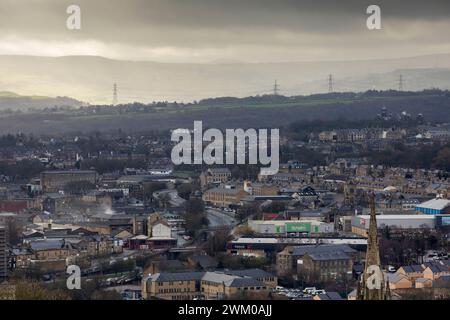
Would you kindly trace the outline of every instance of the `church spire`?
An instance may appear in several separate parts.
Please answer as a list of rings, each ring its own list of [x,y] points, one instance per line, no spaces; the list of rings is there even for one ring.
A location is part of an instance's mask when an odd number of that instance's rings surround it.
[[[357,300],[386,300],[390,298],[389,286],[385,281],[381,267],[379,247],[377,225],[375,205],[375,195],[372,193],[370,201],[370,222],[367,243],[367,249],[365,263],[365,269],[358,284],[357,295]]]
[[[368,243],[366,257],[366,268],[371,265],[375,265],[379,266],[380,264],[379,244],[378,239],[378,235],[376,215],[375,204],[375,197],[372,193],[370,201],[370,210],[371,208],[370,217],[370,221],[368,237]]]

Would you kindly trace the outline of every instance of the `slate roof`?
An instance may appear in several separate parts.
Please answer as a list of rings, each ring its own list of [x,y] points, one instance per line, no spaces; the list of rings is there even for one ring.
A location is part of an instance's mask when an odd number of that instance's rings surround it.
[[[411,265],[407,266],[402,266],[403,270],[408,273],[414,273],[421,272],[425,269],[420,265]]]
[[[208,272],[167,272],[157,273],[148,277],[147,281],[158,282],[192,281],[207,281],[217,283],[222,283],[228,287],[262,287],[266,285],[255,278],[272,277],[274,276],[269,273],[259,269],[250,269],[248,270],[220,271]]]
[[[149,280],[156,282],[178,281],[200,281],[204,275],[206,273],[202,272],[176,272],[172,273],[168,272],[163,272],[165,273],[157,273],[149,277]]]
[[[225,284],[226,286],[231,287],[261,287],[265,286],[265,284],[253,278],[249,278],[245,277],[246,278],[236,278],[231,281],[232,282],[226,283]]]
[[[348,254],[355,253],[356,251],[346,244],[340,244],[336,245],[316,245],[298,246],[294,247],[293,250],[292,255],[297,256],[302,256],[306,254],[306,253],[313,254],[318,253],[333,252],[340,251]]]
[[[215,283],[229,283],[236,279],[236,276],[234,276],[219,272],[206,272],[202,278],[201,280]]]
[[[256,269],[236,270],[225,271],[226,274],[239,276],[242,277],[262,278],[274,277],[272,274],[260,269],[254,268]]]
[[[424,266],[428,268],[430,268],[433,273],[448,272],[450,271],[448,266],[443,264],[437,263],[425,263]]]
[[[71,245],[63,241],[57,240],[43,240],[39,241],[36,241],[30,242],[30,246],[33,251],[51,250],[62,249],[66,247],[71,247]]]
[[[407,279],[407,277],[401,274],[396,272],[397,273],[386,273],[385,271],[384,276],[385,280],[388,281],[390,282],[388,283],[393,283],[393,284],[397,283],[403,279]]]
[[[348,260],[351,258],[344,252],[340,251],[336,251],[334,252],[312,253],[308,253],[308,256],[310,256],[312,260],[317,261],[323,261],[342,260]]]
[[[241,277],[236,275],[232,275],[220,272],[206,272],[201,280],[210,282],[223,284],[227,287],[261,287],[266,285],[262,282],[257,280],[251,277]]]

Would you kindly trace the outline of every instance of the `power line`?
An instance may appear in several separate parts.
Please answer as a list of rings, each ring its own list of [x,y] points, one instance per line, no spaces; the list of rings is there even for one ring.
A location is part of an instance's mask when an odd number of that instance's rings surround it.
[[[276,79],[274,84],[273,91],[274,96],[278,96],[279,94],[280,88],[277,82],[277,81]]]
[[[399,75],[398,86],[398,91],[403,91],[404,89],[404,79],[402,74]]]
[[[331,73],[328,78],[328,93],[333,93],[334,89],[333,90],[334,79],[333,81],[333,76]]]
[[[118,104],[118,94],[117,85],[118,84],[114,83],[113,88],[113,103],[111,104],[116,105]]]

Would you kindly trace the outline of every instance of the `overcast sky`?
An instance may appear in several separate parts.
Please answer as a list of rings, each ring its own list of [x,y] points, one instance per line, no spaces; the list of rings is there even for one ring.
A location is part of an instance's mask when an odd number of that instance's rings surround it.
[[[98,55],[114,59],[149,60],[167,62],[197,62],[201,63],[219,61],[267,62],[291,61],[344,60],[399,57],[450,52],[450,0],[413,0],[407,1],[393,0],[377,1],[355,0],[316,0],[312,1],[290,0],[62,0],[0,0],[0,54],[25,54],[51,56],[76,55]],[[383,30],[369,31],[366,26],[366,8],[371,4],[377,4],[381,6]],[[66,30],[66,7],[75,3],[81,7],[82,29],[78,31]]]

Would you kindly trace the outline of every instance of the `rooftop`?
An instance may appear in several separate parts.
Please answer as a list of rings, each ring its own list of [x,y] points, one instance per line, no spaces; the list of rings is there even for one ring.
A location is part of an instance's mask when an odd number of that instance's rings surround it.
[[[417,214],[413,215],[402,215],[404,214],[398,215],[390,215],[386,214],[384,215],[377,215],[377,220],[396,220],[400,219],[413,220],[427,220],[434,219],[434,216]],[[355,217],[368,220],[370,219],[370,215],[359,215],[355,216]]]
[[[231,171],[227,168],[211,168],[207,170],[213,174],[231,174]]]
[[[410,265],[408,266],[402,266],[403,270],[408,273],[422,272],[425,269],[420,265]]]
[[[263,270],[255,268],[255,269],[236,270],[230,271],[225,271],[226,274],[234,275],[236,276],[245,277],[262,278],[273,277],[273,275]]]
[[[351,258],[344,252],[342,251],[335,251],[333,252],[311,253],[307,253],[311,258],[312,260],[317,261],[324,261],[343,260],[347,260]]]
[[[163,272],[165,273],[157,273],[149,277],[149,280],[154,281],[160,282],[173,281],[188,281],[201,280],[203,276],[206,273],[202,272],[176,272],[172,273],[168,272]]]
[[[393,283],[393,284],[397,283],[403,279],[407,279],[407,277],[399,273],[384,273],[384,278],[387,279],[385,280],[390,282],[388,283]]]
[[[450,200],[444,199],[434,199],[427,201],[418,205],[417,207],[421,208],[425,208],[437,210],[442,210],[449,206],[450,206]]]
[[[296,256],[301,256],[307,254],[305,253],[316,254],[327,253],[331,252],[335,252],[339,251],[345,253],[353,253],[357,251],[353,249],[349,246],[345,244],[339,244],[337,245],[316,245],[298,246],[293,248],[292,254]]]
[[[271,244],[275,244],[279,243],[278,239],[274,238],[240,238],[236,240],[231,241],[233,242],[231,243],[254,243]]]

